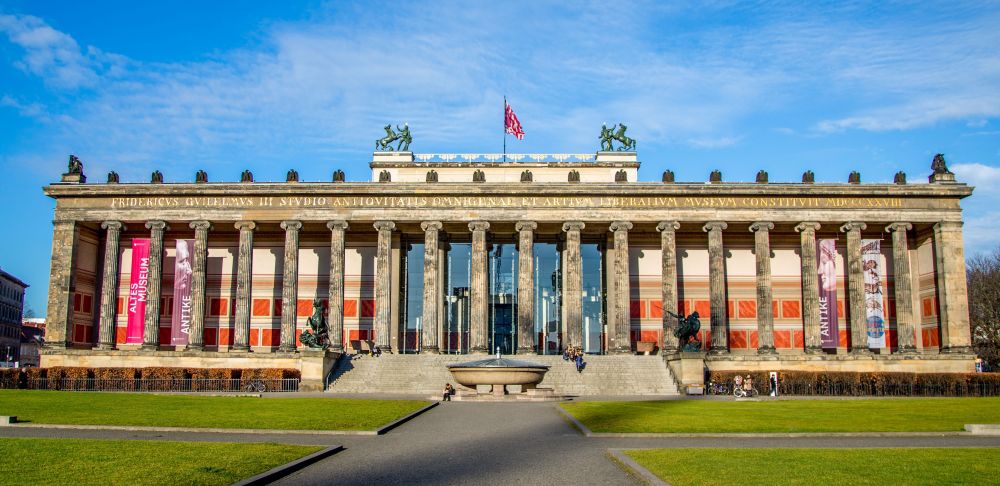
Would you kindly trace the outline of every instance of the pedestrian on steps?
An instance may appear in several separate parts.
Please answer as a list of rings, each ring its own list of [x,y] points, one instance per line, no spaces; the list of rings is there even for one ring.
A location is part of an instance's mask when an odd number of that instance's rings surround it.
[[[575,363],[578,373],[582,373],[585,366],[585,363],[583,359],[583,355],[582,351],[577,350],[575,358]]]

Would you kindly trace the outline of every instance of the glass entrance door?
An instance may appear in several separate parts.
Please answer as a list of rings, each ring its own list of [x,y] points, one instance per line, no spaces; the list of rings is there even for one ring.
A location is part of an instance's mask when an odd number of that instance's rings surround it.
[[[461,354],[468,353],[469,348],[470,310],[470,281],[471,243],[450,243],[444,263],[445,267],[444,272],[444,336],[443,341],[440,345],[443,353]]]
[[[535,243],[533,247],[534,265],[534,327],[536,352],[540,354],[558,354],[562,353],[561,338],[561,288],[562,280],[561,265],[562,261],[558,245],[551,243]]]
[[[488,303],[489,349],[492,354],[498,351],[503,354],[514,354],[517,342],[517,324],[516,319],[517,313],[518,253],[515,245],[511,243],[494,244],[488,255],[489,295]]]
[[[582,263],[582,293],[581,297],[583,328],[583,352],[591,354],[599,354],[603,352],[605,335],[604,328],[605,313],[604,276],[603,253],[601,244],[593,243],[583,243],[580,248]]]

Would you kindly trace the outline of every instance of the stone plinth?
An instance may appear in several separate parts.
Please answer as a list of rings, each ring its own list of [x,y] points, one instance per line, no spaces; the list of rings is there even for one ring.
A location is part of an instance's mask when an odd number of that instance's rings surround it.
[[[704,394],[704,378],[705,354],[700,352],[693,353],[685,352],[669,356],[667,363],[680,385],[682,393],[693,394]]]

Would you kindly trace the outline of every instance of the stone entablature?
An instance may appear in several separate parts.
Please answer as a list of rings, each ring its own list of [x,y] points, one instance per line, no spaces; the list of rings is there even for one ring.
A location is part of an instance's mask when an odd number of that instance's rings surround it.
[[[901,334],[891,352],[919,355],[942,352],[964,355],[970,349],[959,201],[973,192],[971,187],[945,180],[928,184],[786,183],[712,183],[636,182],[632,171],[615,181],[612,170],[638,170],[627,160],[584,162],[540,162],[530,182],[493,182],[489,170],[522,172],[536,163],[411,162],[398,152],[372,161],[374,179],[388,168],[438,171],[438,185],[421,178],[403,182],[395,172],[384,182],[299,182],[295,176],[285,183],[252,182],[252,174],[241,183],[52,184],[44,192],[56,200],[49,310],[50,348],[88,345],[115,351],[115,335],[106,327],[117,322],[114,288],[121,270],[116,264],[126,238],[151,238],[156,248],[166,248],[164,238],[195,238],[193,296],[203,312],[206,302],[204,264],[211,243],[222,241],[234,250],[233,294],[232,343],[209,344],[193,338],[186,353],[212,352],[210,346],[242,354],[248,352],[294,353],[298,349],[296,305],[301,305],[300,256],[305,243],[330,248],[328,282],[317,283],[314,268],[309,286],[328,288],[331,330],[334,352],[349,339],[345,322],[345,248],[363,242],[370,256],[370,334],[383,349],[400,349],[405,331],[400,312],[405,244],[422,244],[423,304],[422,352],[442,352],[448,337],[441,331],[444,320],[442,266],[450,241],[469,242],[470,352],[487,353],[488,255],[493,243],[517,245],[520,276],[514,287],[519,300],[517,353],[532,353],[537,345],[531,297],[535,287],[531,246],[540,241],[557,246],[561,262],[562,343],[571,346],[581,344],[582,244],[600,244],[605,313],[600,350],[626,354],[648,331],[634,322],[656,312],[655,340],[664,351],[676,350],[669,313],[687,313],[705,303],[702,324],[705,347],[717,362],[734,353],[750,353],[763,359],[778,353],[825,358],[818,346],[818,314],[815,296],[817,238],[839,238],[842,301],[846,318],[838,356],[870,355],[864,341],[860,241],[893,233],[884,244],[893,268],[894,332]],[[256,315],[254,252],[258,245],[280,249],[278,274],[264,276],[278,285],[282,311],[276,339],[265,343]],[[100,298],[99,315],[75,318],[74,298],[86,284]],[[570,165],[581,172],[580,182],[543,182],[547,172],[563,176]],[[661,260],[634,270],[633,252],[653,249]],[[164,352],[156,331],[149,329],[142,347],[145,352]],[[146,322],[163,321],[158,296],[150,295]],[[581,175],[587,163],[613,178],[591,183]],[[469,171],[469,182],[450,184],[444,171],[453,168]],[[643,275],[658,273],[657,299],[650,299]],[[158,289],[162,268],[154,260],[151,289]],[[98,276],[83,284],[82,259]],[[199,337],[205,319],[202,311],[191,325]],[[793,303],[787,310],[778,307],[778,293]],[[103,252],[79,252],[82,240]],[[472,183],[472,171],[484,171],[485,181]],[[99,332],[74,332],[74,326],[96,327]],[[913,308],[938,322],[920,321]],[[787,269],[802,267],[792,283]],[[801,297],[788,290],[793,283],[801,288]]]

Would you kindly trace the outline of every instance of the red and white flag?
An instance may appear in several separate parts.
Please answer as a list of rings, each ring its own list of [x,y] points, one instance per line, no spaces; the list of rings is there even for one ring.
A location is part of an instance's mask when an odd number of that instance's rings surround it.
[[[524,136],[524,131],[518,119],[509,104],[505,102],[505,129],[506,133],[514,135],[518,140],[523,140]]]

